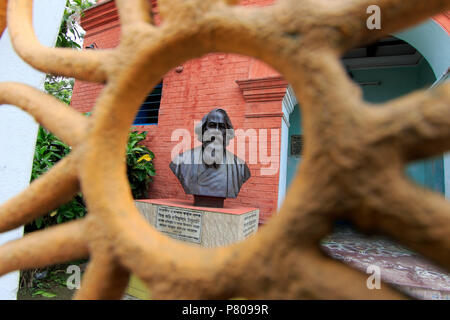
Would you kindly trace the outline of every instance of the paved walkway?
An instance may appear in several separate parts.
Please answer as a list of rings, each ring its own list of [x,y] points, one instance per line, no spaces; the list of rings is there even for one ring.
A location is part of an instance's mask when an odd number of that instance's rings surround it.
[[[322,244],[324,250],[334,258],[341,261],[355,268],[366,272],[368,265],[375,265],[380,267],[382,280],[395,286],[400,290],[417,299],[450,300],[450,274],[428,261],[420,255],[405,248],[384,237],[378,236],[369,237],[356,232],[347,227],[341,227],[333,234],[325,239]]]
[[[450,274],[431,263],[418,254],[407,249],[384,237],[378,236],[373,236],[369,237],[354,231],[348,227],[339,227],[336,232],[323,240],[322,246],[327,253],[334,258],[343,262],[356,269],[366,272],[368,265],[375,265],[380,267],[382,280],[396,287],[400,290],[413,297],[418,299],[435,300],[450,300]],[[141,300],[129,295],[125,295],[121,300]]]

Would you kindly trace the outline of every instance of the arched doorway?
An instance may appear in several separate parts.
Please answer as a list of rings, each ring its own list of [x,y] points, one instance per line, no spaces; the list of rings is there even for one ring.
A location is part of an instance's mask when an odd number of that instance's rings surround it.
[[[408,43],[420,52],[429,64],[433,72],[436,79],[435,83],[447,81],[448,77],[448,73],[450,66],[450,34],[440,25],[434,19],[428,19],[425,23],[396,34],[396,37]],[[442,162],[443,173],[442,177],[443,183],[443,187],[446,198],[450,198],[450,154],[448,153],[440,158]]]
[[[382,39],[376,43],[349,51],[343,58],[343,62],[353,80],[361,85],[365,101],[375,103],[381,103],[404,95],[419,89],[429,88],[434,84],[441,81],[445,81],[450,63],[450,43],[449,34],[433,20],[429,20],[423,24],[386,38]],[[408,166],[406,173],[419,184],[444,194],[450,199],[450,154],[444,156],[417,162]],[[285,137],[285,149],[281,154],[285,151],[286,171],[285,183],[288,188],[295,174],[298,166],[301,162],[301,155],[297,151],[302,139],[301,111],[297,103],[290,111],[288,133]],[[281,191],[279,196],[284,196]]]

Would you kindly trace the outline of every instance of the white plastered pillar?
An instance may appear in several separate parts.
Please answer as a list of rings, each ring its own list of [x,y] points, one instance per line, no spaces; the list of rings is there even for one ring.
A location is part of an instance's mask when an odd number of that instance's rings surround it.
[[[288,147],[289,139],[289,129],[290,123],[289,121],[290,115],[293,111],[295,106],[298,102],[292,89],[291,86],[288,86],[284,97],[282,103],[282,109],[283,115],[282,119],[280,151],[280,163],[279,176],[278,199],[278,208],[280,208],[284,200],[286,193],[287,165],[289,146]]]
[[[31,116],[12,106],[0,105],[0,204],[22,191],[29,185],[38,126]],[[23,83],[40,89],[44,87],[45,74],[39,72],[30,67],[17,56],[12,47],[7,28],[0,40],[0,82],[11,81]],[[43,45],[50,46],[54,45],[57,37],[65,5],[66,0],[40,0],[35,2],[33,15],[36,34]],[[17,296],[20,272],[16,271],[0,277],[0,300],[14,300]],[[0,244],[22,237],[23,233],[23,227],[0,234]]]

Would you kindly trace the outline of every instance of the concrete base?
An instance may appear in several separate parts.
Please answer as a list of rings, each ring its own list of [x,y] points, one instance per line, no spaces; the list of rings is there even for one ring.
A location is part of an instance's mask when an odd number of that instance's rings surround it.
[[[223,208],[214,208],[193,206],[192,201],[187,200],[169,199],[150,199],[136,201],[136,206],[149,223],[159,231],[175,239],[194,245],[208,248],[229,245],[241,241],[257,232],[259,219],[259,209],[239,206],[226,206]],[[151,296],[146,286],[138,279],[132,275],[127,294],[142,299],[147,299]]]
[[[257,208],[252,208],[237,206],[227,206],[224,208],[219,208],[201,207],[193,206],[191,201],[187,200],[169,199],[150,199],[136,201],[136,205],[139,210],[146,218],[148,222],[158,230],[167,235],[173,238],[196,245],[204,247],[215,247],[228,245],[242,240],[258,231],[259,211]]]

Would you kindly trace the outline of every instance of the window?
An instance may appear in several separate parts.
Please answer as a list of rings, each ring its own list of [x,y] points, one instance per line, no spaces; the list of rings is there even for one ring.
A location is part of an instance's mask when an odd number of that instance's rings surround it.
[[[151,93],[147,97],[145,101],[142,105],[132,125],[154,125],[158,124],[158,118],[161,98],[162,94],[162,90],[163,82],[161,82],[156,86],[155,86]]]

